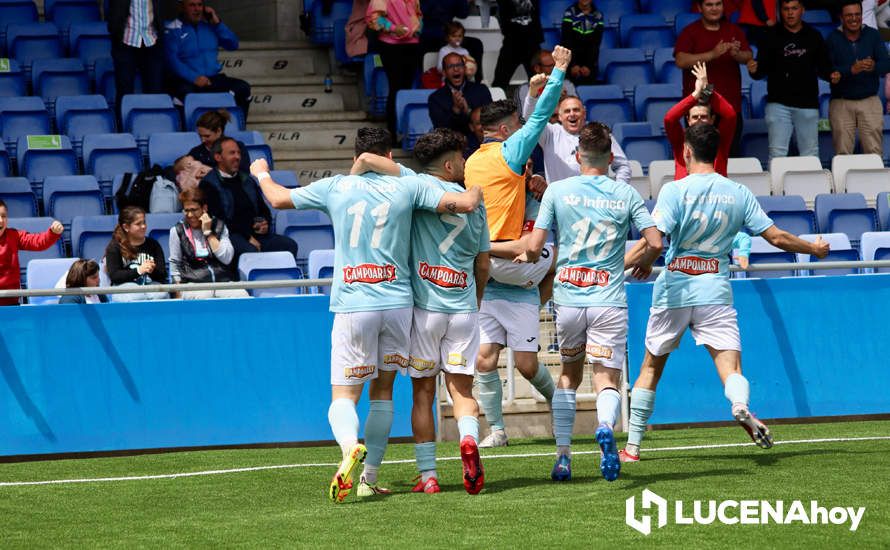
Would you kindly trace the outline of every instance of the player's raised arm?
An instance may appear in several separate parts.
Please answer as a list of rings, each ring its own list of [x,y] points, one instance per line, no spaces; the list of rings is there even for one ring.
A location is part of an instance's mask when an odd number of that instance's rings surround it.
[[[770,244],[788,252],[803,253],[813,255],[819,258],[824,258],[828,254],[830,247],[828,243],[822,240],[821,236],[817,236],[814,242],[810,243],[791,234],[772,225],[760,235]]]
[[[295,208],[291,199],[291,194],[289,189],[282,186],[274,181],[268,171],[268,162],[264,159],[260,158],[251,163],[250,168],[251,173],[258,181],[261,189],[264,195],[272,207],[278,209],[290,209]]]
[[[483,196],[481,188],[477,186],[463,192],[445,192],[435,210],[440,213],[467,213],[475,211],[481,202]]]
[[[368,172],[374,172],[383,175],[388,175],[397,177],[402,175],[400,166],[392,160],[391,156],[383,156],[365,152],[358,156],[355,160],[350,172],[353,175],[359,175]]]

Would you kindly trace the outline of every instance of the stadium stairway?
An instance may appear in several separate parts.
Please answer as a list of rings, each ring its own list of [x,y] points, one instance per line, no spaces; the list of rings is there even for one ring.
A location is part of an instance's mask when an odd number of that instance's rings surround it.
[[[302,186],[332,174],[348,172],[352,162],[355,131],[363,126],[383,126],[382,122],[369,120],[364,103],[364,95],[359,78],[351,74],[335,71],[330,49],[305,41],[278,41],[274,42],[242,42],[238,51],[232,52],[219,51],[226,75],[245,79],[251,83],[253,94],[247,129],[259,131],[272,149],[276,169],[294,170]],[[332,90],[326,94],[324,81],[327,74],[331,74]],[[407,160],[408,156],[397,149],[397,160]]]

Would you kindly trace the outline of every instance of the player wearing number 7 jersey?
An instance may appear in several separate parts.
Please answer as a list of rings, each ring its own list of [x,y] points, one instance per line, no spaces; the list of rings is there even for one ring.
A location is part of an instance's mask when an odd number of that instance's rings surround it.
[[[634,188],[606,177],[612,158],[610,129],[597,121],[586,125],[579,133],[579,146],[576,156],[582,174],[551,183],[543,195],[534,230],[529,239],[529,251],[517,260],[537,260],[550,230],[555,224],[559,229],[556,279],[552,298],[556,306],[556,321],[562,368],[552,402],[553,429],[557,446],[557,460],[551,473],[553,481],[571,480],[571,442],[576,410],[576,391],[582,380],[585,360],[593,364],[599,426],[595,433],[603,453],[600,465],[603,476],[610,481],[617,479],[620,467],[613,431],[620,405],[618,387],[625,356],[628,317],[624,286],[625,244],[631,222],[640,231],[648,248],[640,261],[640,269],[649,269],[662,250],[661,237],[640,195]]]
[[[396,371],[407,366],[413,302],[408,248],[413,209],[453,213],[472,212],[481,202],[481,192],[454,193],[432,187],[418,180],[401,181],[397,178],[371,173],[324,178],[305,187],[289,190],[275,183],[268,174],[266,162],[258,159],[251,166],[251,173],[258,179],[264,194],[274,208],[318,209],[327,212],[333,222],[335,237],[334,279],[331,297],[331,309],[335,314],[332,336],[331,367],[332,401],[328,415],[333,434],[343,453],[343,460],[331,483],[329,497],[340,503],[352,488],[352,470],[368,456],[358,491],[360,497],[388,492],[377,486],[377,472],[383,458],[393,417],[392,388]],[[391,157],[391,137],[387,131],[379,128],[358,129],[355,148],[356,156],[365,153]],[[370,380],[370,410],[365,427],[365,445],[358,444],[359,420],[355,410],[364,382]]]
[[[728,275],[729,254],[735,234],[744,226],[753,234],[763,236],[767,242],[783,250],[825,257],[830,249],[820,237],[812,244],[775,227],[747,188],[714,172],[714,161],[718,152],[720,137],[718,130],[708,123],[687,128],[683,151],[689,176],[669,183],[662,188],[653,214],[658,230],[670,237],[665,270],[660,273],[654,285],[653,300],[646,335],[646,351],[640,374],[632,390],[628,444],[621,457],[626,462],[637,462],[644,430],[654,407],[655,390],[669,355],[677,347],[688,326],[697,344],[706,346],[713,360],[731,405],[732,415],[761,448],[770,448],[773,443],[768,428],[749,411],[749,384],[741,371],[741,349],[736,312],[732,305],[732,293]],[[627,254],[626,262],[632,265],[641,250],[635,248]]]

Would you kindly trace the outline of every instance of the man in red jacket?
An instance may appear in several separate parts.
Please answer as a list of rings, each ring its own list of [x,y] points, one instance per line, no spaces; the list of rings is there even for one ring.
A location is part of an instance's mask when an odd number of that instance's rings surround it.
[[[20,266],[18,256],[18,250],[39,251],[46,250],[57,242],[63,231],[63,227],[60,222],[54,221],[46,232],[38,234],[32,234],[24,231],[11,228],[7,229],[8,215],[7,207],[4,201],[0,198],[0,289],[9,290],[19,289],[21,285],[20,276]],[[0,306],[19,305],[19,298],[0,298]]]
[[[715,119],[719,116],[718,130],[720,135],[720,144],[714,165],[717,173],[726,176],[728,159],[736,126],[736,112],[726,99],[708,84],[706,65],[699,61],[692,70],[696,78],[693,92],[680,101],[666,113],[664,120],[665,131],[672,148],[675,162],[675,180],[681,179],[687,176],[687,169],[683,155],[683,146],[685,138],[685,131],[680,122],[685,115],[687,127],[701,123],[715,124]]]

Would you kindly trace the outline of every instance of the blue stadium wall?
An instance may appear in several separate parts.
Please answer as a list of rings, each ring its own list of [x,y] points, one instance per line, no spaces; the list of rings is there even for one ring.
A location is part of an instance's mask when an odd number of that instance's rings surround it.
[[[331,317],[324,295],[296,298],[0,308],[0,455],[12,455],[324,440],[331,438],[326,416],[329,399],[329,358]],[[752,408],[764,418],[890,413],[890,372],[887,355],[888,313],[890,301],[890,275],[733,281],[742,337],[744,371],[752,383]],[[653,423],[677,423],[728,420],[728,409],[719,381],[705,349],[695,347],[688,333],[668,364],[659,389]],[[652,284],[628,285],[630,309],[629,351],[632,380],[639,367]],[[394,436],[410,436],[410,382],[402,376],[397,381]],[[363,419],[368,405],[366,395],[359,408]]]

